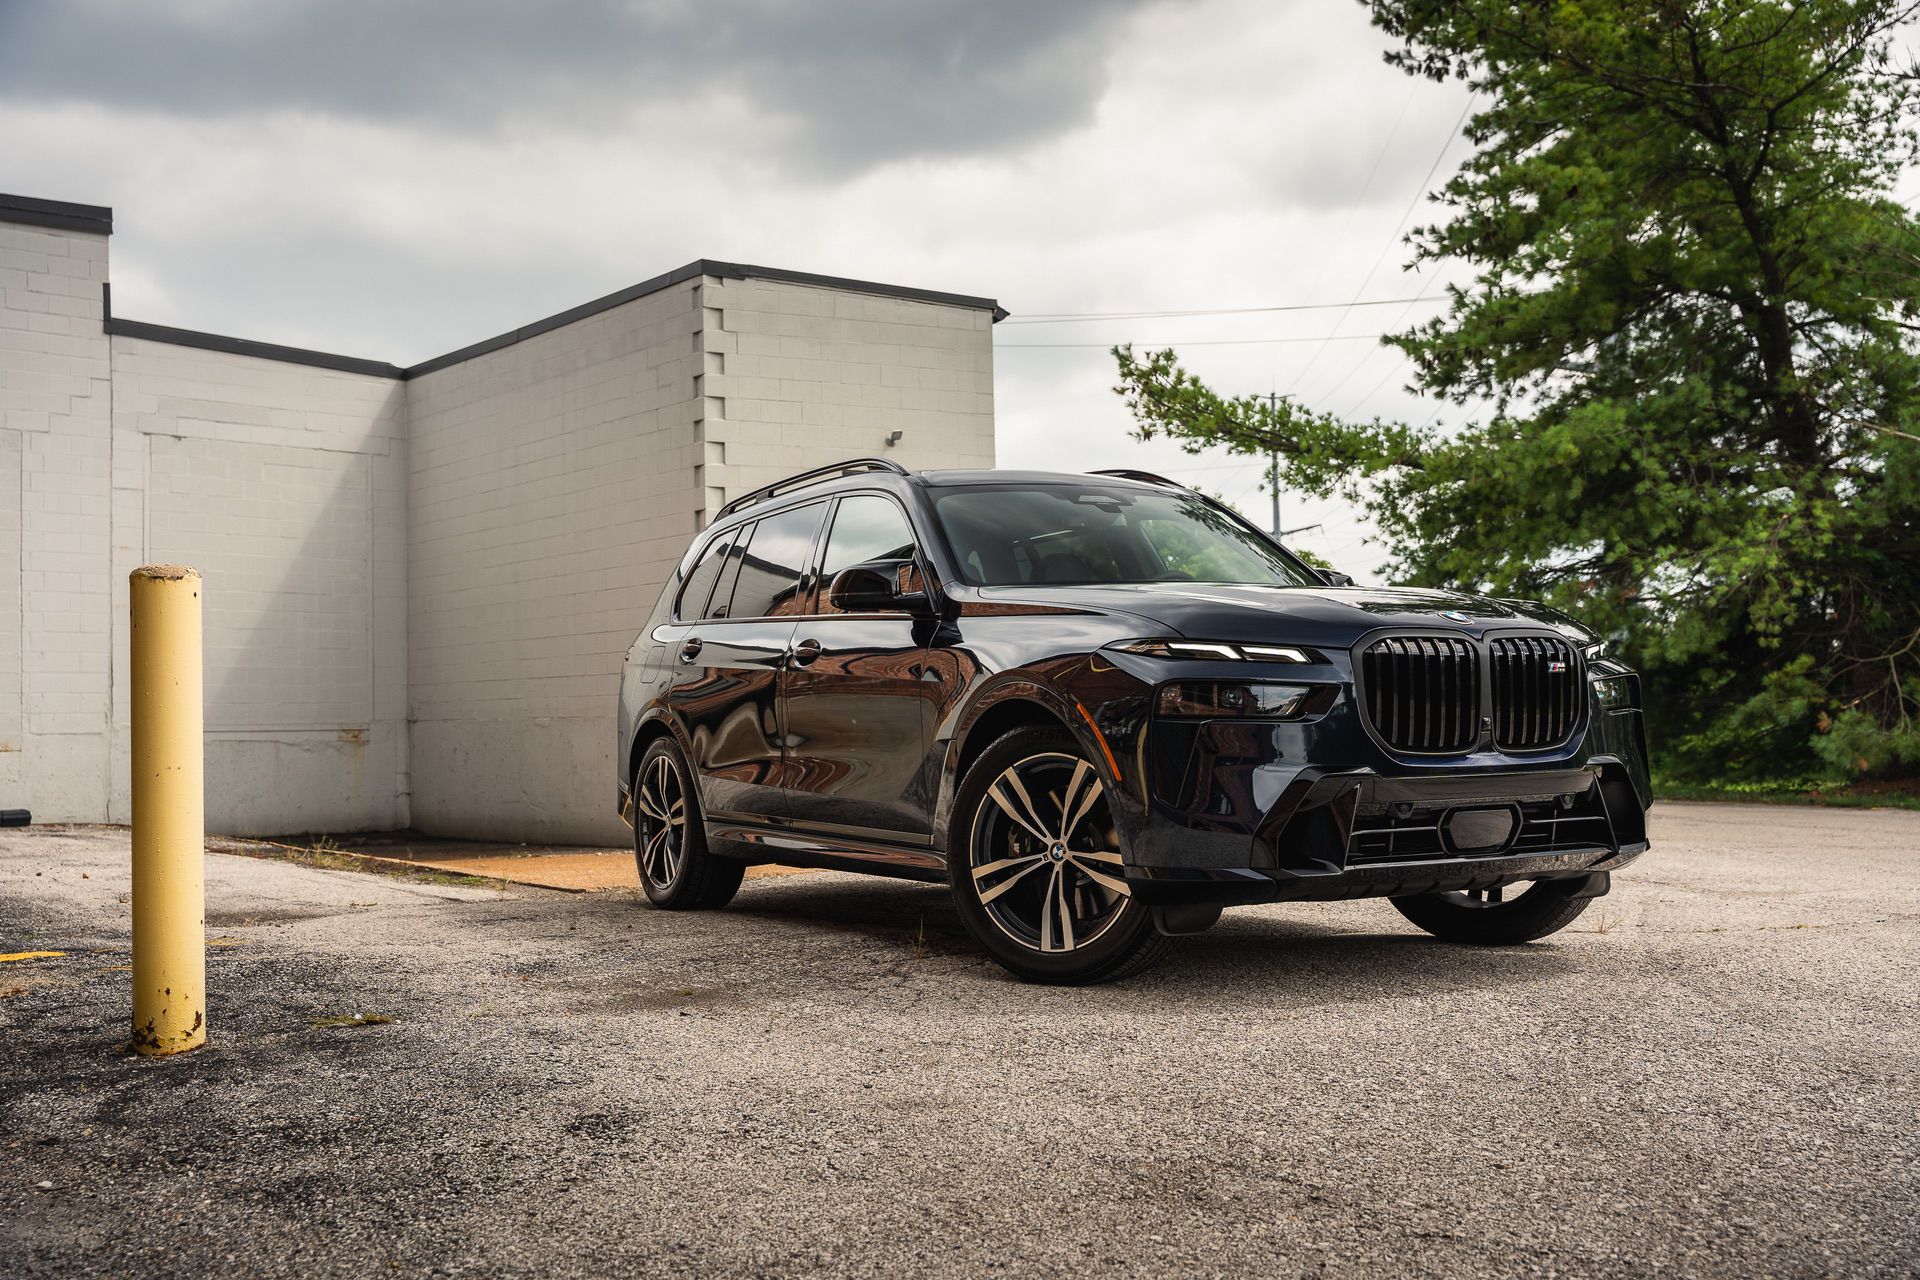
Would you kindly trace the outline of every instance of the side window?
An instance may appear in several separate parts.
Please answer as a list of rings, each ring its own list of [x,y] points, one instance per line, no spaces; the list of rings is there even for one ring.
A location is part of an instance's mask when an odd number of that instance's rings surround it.
[[[706,618],[725,618],[731,616],[731,604],[746,546],[751,537],[754,525],[748,524],[734,531],[720,575],[719,580],[706,611]]]
[[[889,499],[873,495],[856,495],[842,499],[837,507],[823,557],[821,612],[837,612],[825,598],[824,587],[842,570],[867,561],[887,559],[911,559],[915,553],[914,536],[903,511]]]
[[[745,618],[792,615],[804,612],[810,606],[806,569],[828,504],[821,501],[761,519],[756,525],[739,565],[728,617]]]
[[[721,536],[708,547],[687,577],[680,593],[675,610],[676,617],[683,621],[694,621],[706,616],[706,606],[733,540],[734,535],[730,533]]]

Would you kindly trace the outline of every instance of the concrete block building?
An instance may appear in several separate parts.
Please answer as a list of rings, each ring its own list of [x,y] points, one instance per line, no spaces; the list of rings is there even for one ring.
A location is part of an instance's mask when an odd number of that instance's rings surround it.
[[[129,819],[127,573],[144,562],[192,563],[204,573],[208,828],[233,834],[400,829],[525,841],[598,842],[625,838],[612,812],[613,703],[622,656],[686,542],[731,495],[841,457],[886,454],[913,468],[993,465],[992,300],[706,260],[410,368],[142,323],[113,315],[108,266],[111,209],[0,194],[0,620],[0,723],[0,807],[31,807],[38,822]]]

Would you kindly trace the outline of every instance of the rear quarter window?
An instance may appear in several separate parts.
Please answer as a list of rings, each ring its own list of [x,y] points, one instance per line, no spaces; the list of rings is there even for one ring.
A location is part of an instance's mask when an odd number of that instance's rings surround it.
[[[682,620],[696,620],[703,616],[707,603],[720,572],[726,551],[732,540],[731,535],[724,535],[709,546],[686,578],[675,606],[675,616]]]
[[[807,572],[827,504],[820,501],[762,518],[754,527],[739,565],[728,616],[738,619],[794,615],[807,611],[810,582]]]

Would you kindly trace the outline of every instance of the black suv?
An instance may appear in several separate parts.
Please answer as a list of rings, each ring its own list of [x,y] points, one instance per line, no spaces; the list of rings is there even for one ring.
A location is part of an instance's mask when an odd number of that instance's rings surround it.
[[[914,472],[865,458],[806,473],[731,501],[682,558],[624,664],[618,716],[618,806],[633,825],[641,881],[651,902],[666,908],[721,907],[733,897],[750,862],[825,867],[950,882],[962,920],[999,963],[1027,979],[1079,983],[1134,974],[1235,903],[1385,896],[1414,924],[1448,941],[1522,943],[1564,928],[1647,843],[1648,770],[1636,676],[1602,656],[1594,634],[1541,605],[1424,590],[1355,588],[1345,576],[1311,568],[1222,504],[1149,473]]]

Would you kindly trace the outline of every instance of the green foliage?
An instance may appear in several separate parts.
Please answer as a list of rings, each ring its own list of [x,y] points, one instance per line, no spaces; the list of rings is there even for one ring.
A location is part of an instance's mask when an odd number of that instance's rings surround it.
[[[1764,803],[1920,810],[1920,793],[1881,789],[1882,784],[1868,783],[1858,788],[1835,784],[1830,778],[1810,778],[1731,782],[1715,784],[1670,781],[1656,776],[1654,786],[1656,800],[1677,800]]]
[[[1483,107],[1466,126],[1477,151],[1440,195],[1447,219],[1410,235],[1414,260],[1454,259],[1474,269],[1445,316],[1393,337],[1424,392],[1479,413],[1457,430],[1346,420],[1289,403],[1217,396],[1166,351],[1117,350],[1120,386],[1142,435],[1257,455],[1276,450],[1290,486],[1364,502],[1383,531],[1402,580],[1544,599],[1595,626],[1643,671],[1663,767],[1674,777],[1754,777],[1912,769],[1920,690],[1920,223],[1888,194],[1917,151],[1914,78],[1891,65],[1888,30],[1914,13],[1910,0],[1371,0],[1374,22],[1403,43],[1388,59],[1415,74],[1469,79]]]
[[[1303,548],[1290,548],[1295,556],[1314,568],[1330,570],[1336,568],[1331,562],[1319,554]]]

